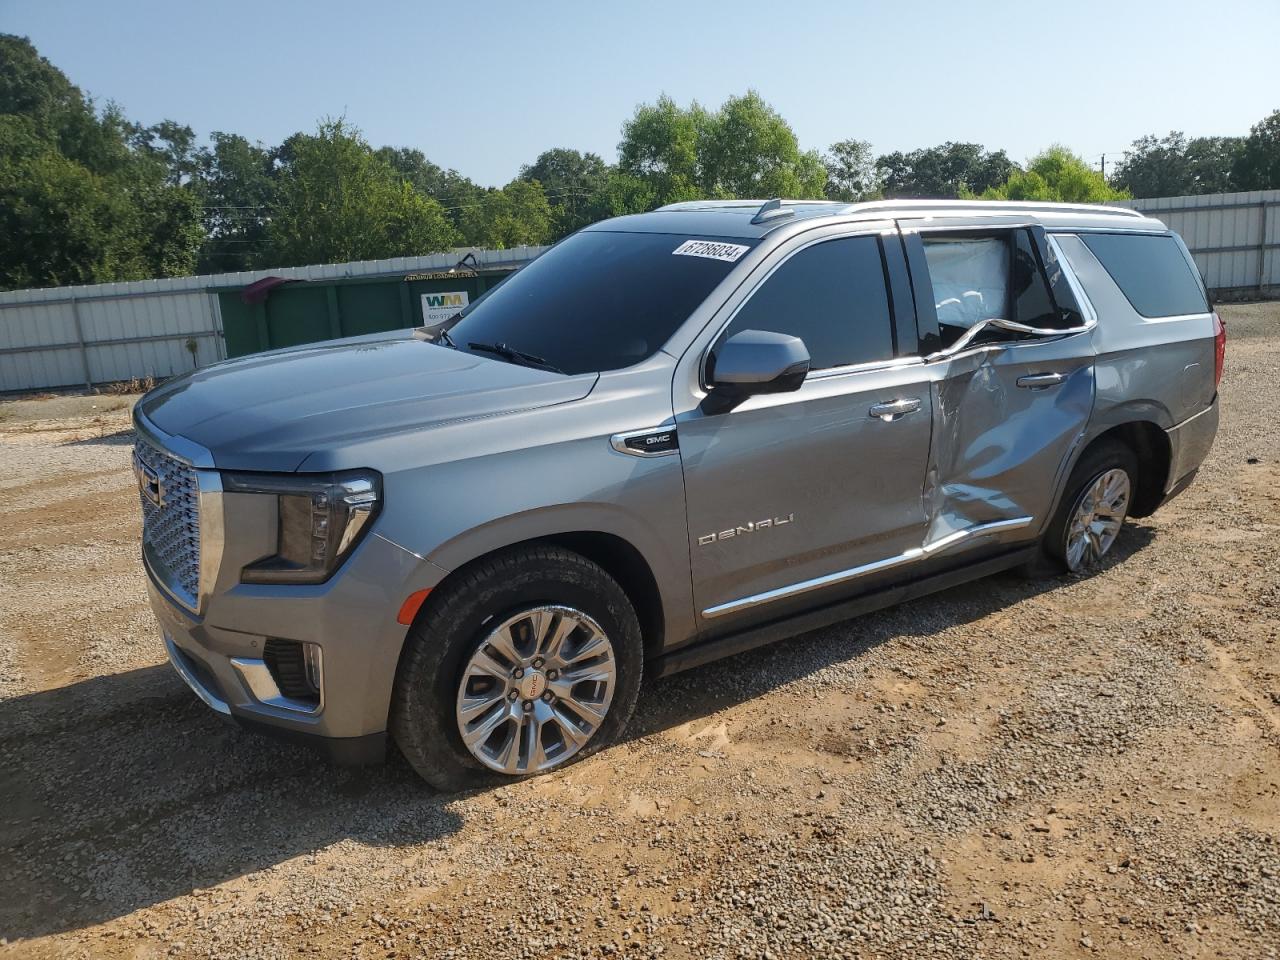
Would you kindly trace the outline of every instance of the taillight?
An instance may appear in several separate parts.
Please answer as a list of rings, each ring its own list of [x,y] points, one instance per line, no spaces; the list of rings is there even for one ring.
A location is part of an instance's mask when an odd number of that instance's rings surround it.
[[[1214,336],[1215,366],[1214,370],[1215,388],[1219,385],[1223,375],[1225,358],[1226,336],[1225,326],[1218,314],[1213,312]]]

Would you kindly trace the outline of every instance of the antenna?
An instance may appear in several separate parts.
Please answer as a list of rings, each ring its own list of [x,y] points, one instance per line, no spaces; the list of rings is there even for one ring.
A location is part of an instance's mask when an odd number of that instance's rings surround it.
[[[774,198],[764,202],[750,222],[754,224],[761,224],[777,218],[794,216],[794,209],[783,209],[781,198]]]

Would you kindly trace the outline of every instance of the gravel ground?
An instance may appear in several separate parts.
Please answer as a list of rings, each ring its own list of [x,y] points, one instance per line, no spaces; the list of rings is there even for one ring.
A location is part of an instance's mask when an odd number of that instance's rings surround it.
[[[0,405],[0,954],[24,957],[649,957],[1275,957],[1280,950],[1280,480],[1280,304],[1225,307],[1230,338],[1222,433],[1194,487],[1151,519],[1131,523],[1103,572],[1037,584],[1001,576],[648,685],[627,741],[562,773],[495,790],[443,798],[420,785],[401,761],[364,773],[331,769],[309,753],[224,726],[163,665],[136,557],[138,527],[125,408],[93,408],[93,398]]]

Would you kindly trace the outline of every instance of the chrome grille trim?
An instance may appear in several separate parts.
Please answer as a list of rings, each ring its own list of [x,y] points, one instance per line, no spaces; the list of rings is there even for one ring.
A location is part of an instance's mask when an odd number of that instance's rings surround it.
[[[140,490],[139,497],[143,519],[142,541],[144,557],[155,576],[178,601],[193,611],[198,608],[200,592],[201,553],[200,528],[200,491],[197,473],[190,465],[150,442],[140,434],[135,441],[134,456],[140,474],[155,477],[152,496]]]

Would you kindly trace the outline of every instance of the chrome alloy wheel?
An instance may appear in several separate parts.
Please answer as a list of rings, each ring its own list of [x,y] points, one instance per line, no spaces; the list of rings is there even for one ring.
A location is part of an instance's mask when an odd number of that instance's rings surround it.
[[[1069,571],[1076,572],[1101,559],[1112,546],[1121,528],[1129,507],[1131,485],[1128,473],[1122,469],[1114,468],[1101,473],[1084,489],[1071,514],[1066,533],[1066,560]]]
[[[465,665],[457,694],[456,721],[465,747],[486,767],[506,774],[521,775],[548,770],[565,762],[586,744],[605,719],[615,691],[616,667],[614,648],[602,628],[588,615],[571,607],[547,605],[521,611],[492,629]]]

